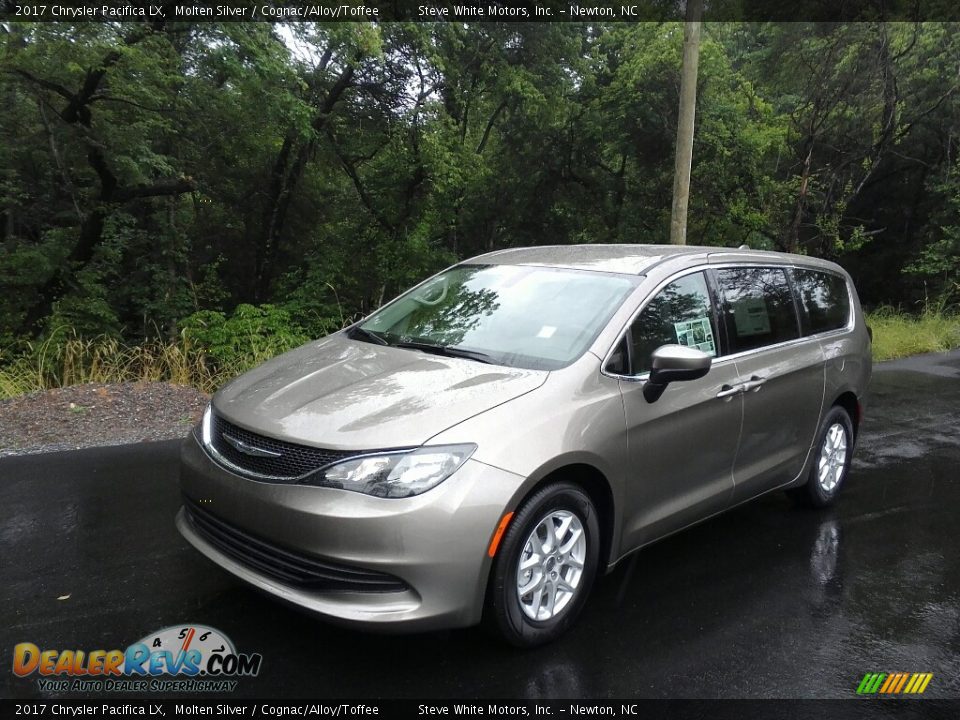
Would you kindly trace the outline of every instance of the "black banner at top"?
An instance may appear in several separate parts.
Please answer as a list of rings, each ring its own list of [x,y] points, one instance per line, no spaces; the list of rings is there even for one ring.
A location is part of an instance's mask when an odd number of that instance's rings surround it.
[[[0,0],[0,21],[64,22],[92,21],[211,22],[385,22],[400,21],[427,22],[447,21],[466,22],[630,22],[684,20],[686,0],[540,0],[533,2],[514,0],[77,0]],[[708,22],[739,21],[797,22],[960,21],[960,3],[955,0],[746,0],[704,0],[703,21]]]

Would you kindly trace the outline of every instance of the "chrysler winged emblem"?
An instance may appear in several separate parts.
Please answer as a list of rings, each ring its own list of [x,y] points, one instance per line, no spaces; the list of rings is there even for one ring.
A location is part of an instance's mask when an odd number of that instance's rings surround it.
[[[277,458],[282,456],[282,453],[256,447],[232,436],[223,431],[222,438],[238,451],[247,455],[255,457]]]

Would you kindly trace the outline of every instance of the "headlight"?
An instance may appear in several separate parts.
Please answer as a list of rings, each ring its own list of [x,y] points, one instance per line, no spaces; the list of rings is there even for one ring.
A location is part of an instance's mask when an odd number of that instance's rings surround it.
[[[199,437],[205,447],[211,445],[212,432],[211,430],[212,422],[212,405],[208,404],[204,412],[199,428]]]
[[[327,487],[334,487],[385,498],[402,498],[420,494],[436,486],[456,472],[477,448],[473,443],[464,445],[428,446],[412,451],[363,456],[347,460],[330,466],[304,479],[305,484]]]

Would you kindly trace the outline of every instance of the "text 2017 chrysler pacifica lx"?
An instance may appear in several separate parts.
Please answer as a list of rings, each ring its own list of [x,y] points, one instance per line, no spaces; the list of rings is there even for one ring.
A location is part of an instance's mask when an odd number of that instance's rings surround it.
[[[327,618],[369,628],[424,629],[470,625],[484,620],[515,645],[534,645],[553,639],[570,626],[584,605],[595,577],[640,547],[771,490],[782,488],[806,503],[824,507],[837,497],[849,468],[871,369],[871,341],[851,278],[834,263],[789,254],[691,246],[587,245],[509,249],[466,260],[424,281],[357,324],[270,360],[219,390],[182,452],[180,532],[203,554],[247,583]]]

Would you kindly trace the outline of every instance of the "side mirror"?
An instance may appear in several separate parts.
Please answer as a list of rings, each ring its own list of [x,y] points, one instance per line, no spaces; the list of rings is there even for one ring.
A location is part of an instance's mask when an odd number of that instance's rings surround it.
[[[665,345],[656,349],[651,355],[651,370],[649,378],[643,389],[645,399],[651,403],[659,399],[670,382],[695,380],[706,375],[712,364],[711,356],[695,348],[678,345]]]

